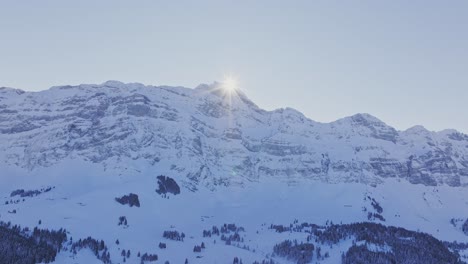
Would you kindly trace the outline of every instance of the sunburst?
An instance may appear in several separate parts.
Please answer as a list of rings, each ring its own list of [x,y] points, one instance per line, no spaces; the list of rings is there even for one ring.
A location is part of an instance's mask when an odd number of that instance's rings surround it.
[[[225,76],[224,79],[221,84],[222,88],[223,89],[228,93],[232,93],[238,89],[238,83],[237,79],[232,76],[228,75],[230,76]]]

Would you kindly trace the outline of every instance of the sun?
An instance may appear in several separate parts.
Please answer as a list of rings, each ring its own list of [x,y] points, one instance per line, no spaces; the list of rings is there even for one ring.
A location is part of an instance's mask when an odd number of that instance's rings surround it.
[[[225,76],[223,81],[222,82],[222,88],[227,92],[231,93],[238,89],[238,82],[234,77],[230,76]]]

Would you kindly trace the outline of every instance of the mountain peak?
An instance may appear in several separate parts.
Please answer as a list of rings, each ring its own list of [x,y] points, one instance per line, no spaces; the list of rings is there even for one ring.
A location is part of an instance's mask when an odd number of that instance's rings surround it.
[[[254,102],[250,100],[242,90],[238,88],[232,89],[226,89],[221,82],[216,81],[211,84],[201,84],[194,88],[194,90],[206,93],[212,94],[223,99],[226,99],[230,101],[229,103],[235,105],[239,103],[244,104],[250,107],[259,108]]]
[[[409,128],[402,132],[405,132],[403,133],[416,134],[426,134],[431,132],[423,126],[421,125],[416,125],[414,126]]]
[[[109,80],[101,84],[101,86],[118,87],[118,88],[125,87],[127,84],[124,83],[116,80]]]
[[[366,113],[358,113],[348,117],[352,120],[357,123],[367,122],[376,123],[381,123],[386,125],[383,121],[376,117],[370,114]]]
[[[8,87],[0,87],[0,94],[17,94],[17,95],[25,93],[25,91],[24,90]]]
[[[342,126],[344,130],[349,129],[360,135],[365,136],[369,136],[375,138],[393,142],[394,144],[396,141],[398,136],[398,132],[392,127],[388,125],[379,119],[369,114],[365,113],[360,113],[343,118],[331,123],[333,125],[338,125]]]
[[[357,113],[357,114],[339,119],[331,123],[337,123],[341,124],[348,123],[354,126],[376,127],[384,127],[394,129],[388,125],[384,122],[376,117],[367,113]]]

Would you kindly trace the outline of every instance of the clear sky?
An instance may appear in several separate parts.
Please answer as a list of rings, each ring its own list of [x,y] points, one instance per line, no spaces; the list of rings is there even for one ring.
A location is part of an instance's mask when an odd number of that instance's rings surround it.
[[[50,1],[12,1],[0,0],[0,85],[36,91],[62,84],[101,83],[109,79],[157,85],[179,85],[191,87],[221,79],[226,73],[236,76],[243,91],[262,108],[270,110],[281,107],[293,107],[313,120],[327,122],[360,112],[370,113],[402,131],[418,123],[433,131],[451,127],[468,134],[468,1],[395,0],[391,1],[131,1],[110,0]]]

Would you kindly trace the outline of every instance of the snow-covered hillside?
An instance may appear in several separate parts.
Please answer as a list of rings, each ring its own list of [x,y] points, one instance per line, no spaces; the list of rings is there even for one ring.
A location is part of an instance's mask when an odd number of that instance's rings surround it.
[[[332,243],[325,234],[336,231],[334,225],[367,221],[427,233],[442,241],[468,243],[468,237],[464,232],[464,224],[468,216],[468,136],[453,130],[431,132],[419,126],[403,131],[398,131],[369,114],[359,114],[329,123],[318,123],[290,108],[267,111],[260,109],[240,91],[225,91],[218,82],[191,89],[180,87],[150,86],[109,81],[100,85],[62,86],[39,92],[30,92],[0,87],[0,221],[32,228],[67,230],[67,240],[72,239],[57,256],[55,263],[101,263],[103,250],[99,249],[100,260],[89,250],[72,244],[88,237],[103,241],[113,263],[141,263],[143,253],[158,255],[157,263],[190,263],[232,263],[237,256],[244,263],[271,261],[275,263],[302,263],[281,254],[280,242],[288,240],[314,244],[312,263],[341,263],[344,252],[364,245],[371,252],[396,252],[395,244],[384,245],[362,240],[347,227],[346,236]],[[177,231],[186,234],[182,242],[163,237],[164,231]],[[395,239],[419,241],[417,235],[404,237],[399,230]],[[213,225],[223,230],[220,235],[206,235],[208,230],[213,231]],[[131,193],[138,196],[138,206],[128,202]],[[467,245],[459,254],[468,254]],[[321,247],[321,258],[317,252],[317,247]],[[160,243],[166,244],[166,248],[159,248]],[[453,251],[456,246],[445,246]],[[304,222],[309,224],[295,228]]]

